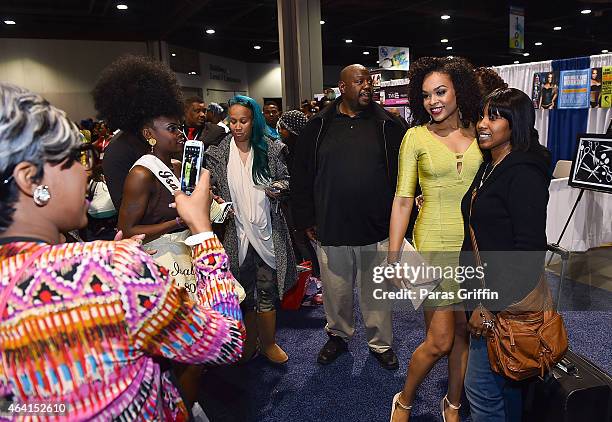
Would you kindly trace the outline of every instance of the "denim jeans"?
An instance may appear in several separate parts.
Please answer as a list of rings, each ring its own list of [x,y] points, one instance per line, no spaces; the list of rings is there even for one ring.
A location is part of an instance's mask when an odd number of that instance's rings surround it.
[[[493,372],[489,364],[486,341],[484,339],[471,337],[467,369],[464,383],[466,395],[470,404],[472,422],[520,422],[522,409],[521,388],[519,384]]]
[[[279,293],[277,281],[277,272],[266,264],[251,245],[249,245],[246,257],[240,268],[240,283],[245,290],[246,296],[241,305],[243,312],[255,310],[258,312],[267,312],[275,310],[279,303]]]

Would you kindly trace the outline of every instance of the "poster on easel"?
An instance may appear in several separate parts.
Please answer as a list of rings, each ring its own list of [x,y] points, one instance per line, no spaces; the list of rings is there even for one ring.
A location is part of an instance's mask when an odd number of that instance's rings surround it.
[[[597,134],[581,134],[578,137],[568,183],[572,187],[599,191],[603,192],[612,193],[612,136]]]
[[[602,68],[602,81],[600,99],[600,107],[604,108],[608,108],[612,107],[612,66],[606,66]]]
[[[590,73],[590,69],[581,69],[579,70],[568,70],[560,72],[559,98],[558,103],[558,109],[580,109],[589,108]]]

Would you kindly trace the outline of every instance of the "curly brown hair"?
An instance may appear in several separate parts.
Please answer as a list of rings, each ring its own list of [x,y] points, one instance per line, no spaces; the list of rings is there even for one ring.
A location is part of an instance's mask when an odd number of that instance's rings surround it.
[[[422,89],[423,81],[427,75],[433,72],[445,73],[450,76],[455,90],[457,103],[462,115],[462,124],[466,127],[476,122],[479,114],[480,92],[472,64],[462,57],[423,57],[413,62],[408,73],[409,82],[408,89],[409,100],[414,124],[419,125],[425,124],[431,119],[424,107]]]
[[[164,64],[142,56],[127,55],[121,57],[103,70],[92,93],[95,107],[101,119],[105,120],[112,129],[120,129],[134,133],[140,130],[145,124],[153,119],[161,116],[170,117],[182,117],[184,111],[181,91],[174,73]]]
[[[477,81],[479,85],[482,98],[486,96],[495,90],[500,88],[505,89],[508,87],[507,83],[501,78],[497,72],[490,68],[484,67],[479,67],[474,70],[476,75]]]

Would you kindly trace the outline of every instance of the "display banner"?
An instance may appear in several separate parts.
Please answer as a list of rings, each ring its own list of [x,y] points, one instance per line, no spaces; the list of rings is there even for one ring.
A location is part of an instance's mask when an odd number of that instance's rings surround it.
[[[541,89],[543,81],[542,78],[543,73],[534,73],[533,80],[532,89],[532,93],[531,97],[535,109],[541,108],[539,104],[541,95]]]
[[[559,90],[558,86],[559,76],[559,72],[549,71],[551,72],[542,72],[534,73],[532,89],[532,102],[535,108],[541,108],[546,109],[557,108]]]
[[[600,107],[600,102],[601,98],[600,98],[602,86],[602,67],[596,68],[591,68],[590,91],[590,108],[596,108]]]
[[[601,68],[602,70],[602,78],[601,93],[600,106],[603,108],[608,108],[612,107],[612,66],[605,66]]]
[[[524,37],[525,23],[524,25],[525,17],[524,8],[510,6],[509,23],[509,48],[512,50],[510,51],[519,53],[524,50],[524,44],[525,40]]]
[[[590,88],[590,69],[582,69],[580,70],[568,70],[560,72],[560,86],[559,93],[558,108],[563,109],[576,109],[589,108],[590,102],[589,92]]]
[[[384,69],[393,70],[409,70],[409,47],[402,47],[378,46],[379,60],[379,66]]]

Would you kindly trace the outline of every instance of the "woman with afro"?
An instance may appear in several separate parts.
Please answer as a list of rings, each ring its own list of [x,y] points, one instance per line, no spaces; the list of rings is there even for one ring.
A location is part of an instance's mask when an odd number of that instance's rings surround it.
[[[413,63],[409,71],[409,92],[410,106],[416,126],[409,129],[402,142],[399,158],[398,182],[391,214],[388,263],[393,264],[399,261],[399,253],[413,207],[417,183],[421,187],[425,202],[417,217],[413,239],[415,247],[420,253],[445,252],[436,255],[430,264],[442,268],[457,266],[464,235],[463,221],[460,207],[462,198],[469,187],[483,159],[475,137],[475,127],[480,99],[480,91],[472,65],[464,59],[424,57]],[[448,392],[441,401],[441,412],[445,421],[457,421],[468,352],[468,336],[466,328],[466,317],[457,294],[460,286],[453,278],[444,278],[434,292],[435,298],[428,297],[423,304],[427,338],[413,353],[403,391],[394,396],[391,419],[395,422],[408,420],[417,389],[437,361],[448,355]]]
[[[179,240],[188,238],[189,233],[175,209],[168,206],[175,201],[172,190],[178,190],[179,185],[172,170],[171,157],[182,152],[184,137],[181,130],[183,107],[181,93],[174,73],[164,65],[144,57],[124,56],[111,64],[102,72],[93,92],[94,102],[100,118],[104,119],[113,130],[120,129],[108,147],[104,157],[103,168],[113,202],[119,211],[118,227],[122,230],[124,236],[145,235],[144,240],[149,249],[156,249],[153,259],[168,269],[178,285],[191,283],[187,287],[193,299],[198,300],[195,284],[190,282],[188,274],[192,269],[188,261],[189,268],[176,268],[190,257],[189,247]],[[200,370],[196,367],[174,366],[187,403],[195,399],[195,389]],[[166,183],[156,177],[162,171],[167,172]]]

